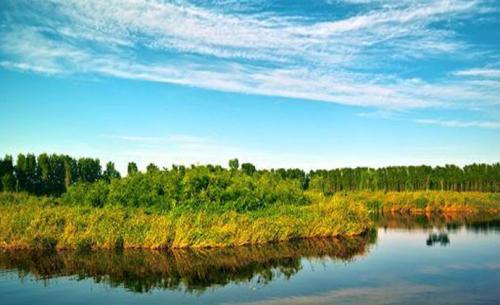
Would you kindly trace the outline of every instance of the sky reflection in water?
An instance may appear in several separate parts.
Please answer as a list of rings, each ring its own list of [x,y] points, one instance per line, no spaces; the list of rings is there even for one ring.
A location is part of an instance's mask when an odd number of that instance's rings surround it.
[[[392,216],[374,218],[380,227],[377,231],[362,237],[340,240],[312,240],[257,247],[195,251],[178,251],[165,253],[141,251],[77,253],[73,252],[46,253],[28,252],[0,252],[0,304],[106,304],[113,303],[136,304],[190,304],[194,303],[213,304],[413,304],[497,304],[500,300],[500,219],[493,217],[460,217],[456,218]]]

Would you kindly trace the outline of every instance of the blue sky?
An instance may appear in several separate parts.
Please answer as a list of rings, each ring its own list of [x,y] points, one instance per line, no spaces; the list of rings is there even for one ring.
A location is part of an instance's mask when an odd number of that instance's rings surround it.
[[[127,161],[137,161],[142,168],[151,161],[161,165],[201,163],[225,164],[233,157],[265,167],[331,168],[345,166],[370,166],[488,162],[500,162],[500,1],[393,1],[389,0],[247,1],[218,0],[210,1],[92,1],[7,1],[0,2],[0,154],[54,152],[112,160],[123,170]]]

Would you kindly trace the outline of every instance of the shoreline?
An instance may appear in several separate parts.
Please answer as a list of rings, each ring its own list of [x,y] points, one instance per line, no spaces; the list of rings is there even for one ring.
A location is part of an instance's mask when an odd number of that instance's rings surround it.
[[[359,235],[371,228],[372,224],[367,211],[362,205],[336,201],[304,205],[285,205],[249,212],[239,213],[235,211],[217,212],[209,212],[205,211],[156,213],[140,208],[111,207],[101,208],[74,206],[33,205],[29,204],[9,205],[0,205],[0,248],[65,249],[111,249],[136,248],[151,249],[214,248],[261,244],[307,238],[351,236]]]
[[[352,234],[320,235],[299,237],[295,237],[288,239],[265,241],[261,241],[254,243],[248,243],[225,245],[192,246],[174,247],[165,246],[155,247],[136,245],[125,245],[121,248],[103,246],[105,247],[94,246],[89,249],[78,249],[78,247],[56,247],[52,249],[48,248],[32,247],[28,243],[11,245],[11,244],[0,243],[0,251],[34,251],[36,250],[61,252],[84,251],[131,251],[138,250],[159,252],[182,251],[203,251],[233,249],[272,246],[277,246],[289,243],[294,244],[292,243],[323,241],[340,241],[355,238],[364,238],[378,229],[376,222],[372,222],[371,225],[361,232]],[[428,211],[430,210],[392,211],[384,211],[379,213],[382,217],[389,216],[404,217],[425,216],[430,219],[436,217],[451,218],[450,222],[454,221],[454,218],[458,218],[480,216],[491,217],[500,216],[500,210],[496,209],[492,211],[485,211],[452,209],[454,210]]]
[[[176,210],[164,212],[151,209],[117,206],[94,207],[83,205],[66,205],[50,199],[11,193],[7,195],[0,193],[0,249],[53,249],[57,250],[132,249],[192,249],[233,248],[242,246],[270,244],[300,239],[349,237],[361,235],[375,228],[375,224],[371,216],[379,214],[410,215],[460,215],[469,216],[483,213],[500,214],[500,194],[484,193],[416,192],[408,193],[389,193],[363,192],[337,194],[328,198],[316,195],[317,202],[300,205],[288,204],[272,206],[257,210],[241,212],[234,211]]]
[[[0,251],[34,251],[39,250],[44,251],[67,252],[76,252],[80,251],[83,253],[98,251],[108,251],[112,252],[117,251],[142,251],[161,252],[190,251],[201,251],[234,250],[246,248],[257,248],[271,246],[278,246],[288,244],[307,242],[341,242],[345,240],[360,238],[365,238],[371,234],[377,228],[371,227],[358,234],[346,235],[329,235],[321,236],[299,237],[285,240],[271,241],[265,241],[257,243],[251,243],[235,245],[217,246],[208,246],[198,247],[194,246],[178,247],[160,247],[156,248],[136,246],[125,246],[119,249],[115,248],[108,248],[104,247],[100,248],[94,248],[81,251],[76,248],[66,247],[57,247],[53,249],[49,249],[33,248],[28,245],[24,246],[7,246],[0,244]]]

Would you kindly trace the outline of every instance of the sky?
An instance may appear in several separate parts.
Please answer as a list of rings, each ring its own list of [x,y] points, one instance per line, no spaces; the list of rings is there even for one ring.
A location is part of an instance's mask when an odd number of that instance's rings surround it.
[[[0,155],[24,153],[60,153],[101,158],[102,163],[112,160],[123,173],[128,161],[136,161],[141,169],[151,162],[167,167],[173,164],[223,164],[235,157],[263,168],[296,167],[305,169],[365,166],[469,164],[475,162],[500,162],[500,0],[455,1],[353,0],[238,1],[222,0],[161,1],[157,0],[83,0],[45,1],[3,0],[0,4]]]

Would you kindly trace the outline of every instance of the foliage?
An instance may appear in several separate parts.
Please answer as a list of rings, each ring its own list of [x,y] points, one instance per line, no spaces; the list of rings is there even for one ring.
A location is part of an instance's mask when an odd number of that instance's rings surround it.
[[[9,248],[25,248],[40,247],[44,245],[61,249],[68,248],[84,250],[91,248],[114,248],[119,244],[126,248],[157,248],[220,247],[283,241],[298,238],[359,235],[370,227],[370,222],[366,208],[361,204],[336,199],[308,205],[285,205],[268,207],[255,211],[240,213],[233,211],[207,211],[203,210],[187,212],[178,210],[162,213],[142,208],[136,208],[112,206],[101,208],[79,205],[61,205],[39,197],[32,197],[25,194],[2,193],[0,200],[0,247]]]
[[[44,153],[37,156],[30,154],[19,154],[15,167],[11,155],[0,159],[0,190],[26,192],[37,195],[60,196],[69,190],[75,193],[82,193],[72,188],[92,189],[86,183],[95,183],[102,180],[110,185],[105,193],[113,194],[113,201],[105,196],[103,203],[118,203],[128,206],[146,206],[157,205],[167,209],[179,205],[196,207],[218,205],[224,207],[235,206],[238,210],[254,209],[280,202],[303,203],[305,198],[298,193],[305,191],[317,191],[329,196],[339,192],[352,191],[376,191],[395,192],[436,190],[443,191],[457,191],[500,192],[500,163],[490,164],[474,164],[461,167],[451,165],[433,167],[427,166],[404,166],[373,169],[364,167],[327,170],[317,170],[307,173],[300,169],[284,169],[258,170],[252,163],[240,163],[238,159],[229,160],[229,169],[212,165],[192,166],[188,168],[181,166],[161,169],[153,164],[149,164],[145,174],[139,172],[137,164],[130,161],[127,170],[128,176],[122,179],[113,162],[108,162],[104,171],[102,171],[99,159],[85,158],[75,159],[70,156]],[[100,184],[96,184],[99,190],[107,187]],[[75,204],[79,198],[72,194],[67,197],[75,198]],[[139,186],[132,185],[131,181],[144,184]],[[291,193],[283,194],[287,189]],[[264,189],[269,193],[263,194]],[[81,198],[82,202],[88,200]],[[129,198],[124,198],[125,193]]]
[[[48,154],[43,153],[37,157],[32,154],[19,154],[14,167],[10,155],[0,160],[0,178],[7,183],[6,191],[24,191],[38,195],[51,195],[58,196],[65,192],[68,187],[78,182],[87,182],[91,183],[101,179],[101,167],[98,159],[84,158],[79,159],[78,161],[66,155]],[[4,182],[2,182],[0,188],[2,191]],[[11,189],[13,184],[15,189]]]
[[[300,238],[357,235],[373,227],[370,218],[379,213],[477,212],[482,211],[498,213],[500,209],[500,164],[474,164],[460,168],[455,166],[437,167],[390,167],[377,169],[363,168],[312,171],[308,174],[299,169],[281,169],[259,170],[249,163],[241,163],[236,159],[229,161],[229,169],[212,165],[174,166],[162,169],[153,164],[148,165],[146,172],[139,172],[136,163],[129,163],[127,176],[122,178],[111,161],[102,172],[99,159],[81,158],[77,160],[65,155],[24,155],[20,154],[15,165],[9,155],[0,161],[0,248],[70,248],[85,251],[95,248],[157,248],[220,247],[281,241]]]
[[[239,212],[258,209],[277,204],[304,204],[308,202],[300,184],[297,180],[282,179],[277,175],[270,172],[261,172],[252,176],[242,172],[231,172],[220,167],[200,166],[194,166],[188,169],[180,170],[175,168],[171,170],[160,170],[156,169],[143,173],[139,172],[121,179],[114,179],[107,183],[78,183],[70,187],[67,193],[63,195],[62,202],[70,204],[89,204],[93,206],[116,205],[131,207],[153,207],[162,211],[166,211],[176,208],[195,210],[235,210]],[[99,194],[98,198],[93,194]]]
[[[496,213],[500,212],[500,194],[496,193],[472,192],[454,192],[432,191],[400,192],[379,192],[363,191],[365,192],[343,193],[337,193],[332,198],[342,199],[342,198],[364,203],[367,208],[373,212],[423,213],[424,212],[441,212],[448,213],[455,212],[468,213],[487,212]]]
[[[194,209],[194,203],[182,204],[188,199],[180,197],[177,206],[155,192],[155,187],[162,187],[161,179],[169,179],[164,172],[156,172],[154,177],[158,179],[158,185],[151,184],[149,174],[138,173],[126,179],[114,179],[110,184],[103,182],[80,184],[61,198],[31,196],[26,193],[0,193],[0,248],[68,248],[86,250],[97,248],[173,248],[196,247],[220,247],[281,241],[300,238],[357,235],[372,227],[371,217],[379,213],[409,213],[438,212],[449,213],[500,212],[500,194],[475,192],[349,192],[341,192],[329,197],[317,192],[302,192],[309,204],[283,204],[265,205],[258,208],[241,210],[249,200],[231,201],[234,205],[225,208],[207,203]],[[187,183],[181,197],[204,184],[197,177],[191,184]],[[198,175],[188,170],[183,177],[189,181]],[[69,196],[85,199],[78,203],[65,203],[72,200]],[[279,191],[269,192],[262,188],[263,194],[279,194]],[[105,200],[116,202],[124,200],[122,204],[107,204]],[[283,193],[289,195],[291,191],[284,188]],[[267,181],[263,181],[264,187],[272,184]],[[238,190],[243,187],[238,184],[234,187]],[[238,179],[239,183],[245,183],[245,179]],[[120,189],[131,193],[121,194]],[[141,205],[150,201],[150,206]],[[301,189],[295,184],[294,190]],[[200,200],[194,196],[191,200]],[[250,178],[242,173],[242,177]]]
[[[134,174],[138,172],[138,168],[136,163],[135,162],[132,162],[128,163],[127,169],[127,173],[129,176]]]
[[[320,191],[328,195],[344,191],[397,191],[397,192],[422,190],[457,191],[500,192],[500,163],[496,163],[491,165],[485,164],[474,164],[465,166],[462,168],[454,165],[450,165],[433,167],[423,165],[421,166],[394,166],[376,169],[363,167],[353,168],[346,168],[330,170],[319,170],[310,172],[310,189]]]
[[[239,160],[237,159],[231,159],[233,160],[229,160],[229,168],[234,171],[238,170],[239,168]]]
[[[115,165],[113,162],[109,162],[106,164],[106,168],[102,175],[102,178],[107,182],[109,182],[113,179],[120,179],[121,177],[120,173],[115,169]]]

